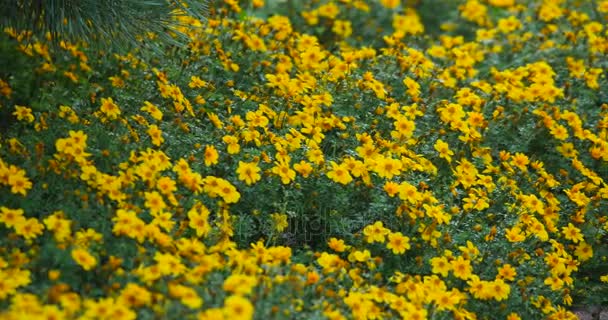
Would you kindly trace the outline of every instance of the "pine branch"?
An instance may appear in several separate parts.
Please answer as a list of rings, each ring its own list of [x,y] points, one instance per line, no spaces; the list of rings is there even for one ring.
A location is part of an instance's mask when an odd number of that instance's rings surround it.
[[[178,16],[186,14],[197,19],[204,19],[207,9],[205,0],[64,0],[1,0],[0,5],[0,26],[32,31],[39,39],[45,39],[46,34],[50,34],[51,41],[55,42],[59,39],[93,41],[104,39],[116,43],[134,44],[136,37],[150,32],[155,33],[163,40],[176,41],[167,34],[168,30],[174,30],[179,27]]]

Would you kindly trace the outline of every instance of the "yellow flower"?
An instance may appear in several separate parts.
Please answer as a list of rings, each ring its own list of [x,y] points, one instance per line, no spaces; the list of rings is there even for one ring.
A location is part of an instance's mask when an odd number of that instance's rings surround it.
[[[468,290],[475,298],[485,300],[492,299],[493,293],[491,290],[489,281],[482,280],[481,281],[477,275],[472,275],[467,282],[468,286]]]
[[[193,75],[192,77],[191,75],[191,80],[188,85],[191,88],[195,88],[195,89],[199,88],[203,88],[207,86],[207,82],[206,82],[199,77]]]
[[[35,119],[30,108],[23,106],[15,105],[15,110],[13,113],[17,118],[17,120],[21,121],[25,121],[29,123],[32,123]]]
[[[216,178],[218,179],[218,184],[216,190],[217,194],[227,203],[234,203],[238,202],[240,198],[240,194],[237,190],[235,186],[228,181],[220,178]]]
[[[398,0],[380,0],[381,4],[387,8],[392,9],[396,8],[400,3],[402,1]]]
[[[580,261],[586,261],[593,257],[593,247],[585,242],[582,242],[576,247],[575,254]]]
[[[442,290],[431,290],[429,297],[432,299],[437,307],[437,310],[454,310],[456,305],[461,301],[462,295],[454,289],[450,291]]]
[[[223,289],[228,292],[235,294],[242,295],[247,295],[251,293],[254,288],[257,284],[257,277],[241,274],[232,274],[224,281],[223,285]]]
[[[161,121],[163,117],[163,113],[153,104],[148,101],[144,101],[144,106],[139,109],[142,111],[144,111],[150,114],[155,120],[160,121]]]
[[[116,119],[121,113],[121,111],[119,107],[114,102],[112,98],[102,98],[101,100],[101,104],[100,111],[104,113],[108,118],[112,119]]]
[[[507,34],[514,32],[516,30],[520,29],[522,26],[521,22],[514,16],[508,16],[510,17],[506,18],[499,19],[498,23],[497,28],[500,32]]]
[[[516,154],[512,156],[510,163],[512,165],[518,168],[523,172],[527,172],[527,167],[530,162],[528,158],[525,154],[521,153],[516,153]]]
[[[332,170],[327,173],[327,177],[334,181],[342,184],[345,185],[352,181],[353,178],[343,164],[339,165],[335,162],[331,161]]]
[[[405,77],[407,78],[404,78],[403,83],[407,88],[407,93],[415,100],[419,98],[420,92],[420,85],[413,79],[409,77]]]
[[[450,157],[455,153],[451,150],[450,150],[449,146],[446,142],[441,139],[439,139],[435,142],[434,147],[434,148],[439,154],[439,156],[449,162],[451,162],[452,158]]]
[[[248,185],[253,184],[261,179],[260,173],[261,169],[257,165],[257,163],[253,162],[248,162],[250,163],[239,161],[238,167],[236,171],[238,175],[239,180],[244,181]]]
[[[249,320],[253,318],[254,308],[251,302],[247,299],[237,295],[232,295],[227,298],[224,302],[224,312],[225,318],[230,319],[236,319]]]
[[[160,146],[164,141],[164,139],[162,135],[162,131],[159,129],[157,125],[153,124],[154,125],[150,125],[147,131],[148,135],[149,135],[152,141],[152,144],[156,146]]]
[[[337,252],[343,252],[345,251],[347,247],[345,244],[344,240],[335,238],[336,237],[331,237],[328,242],[328,246],[333,250]]]
[[[369,250],[366,249],[362,251],[360,250],[356,250],[352,252],[349,255],[348,259],[352,262],[365,262],[371,259],[371,254]]]
[[[368,243],[372,243],[376,242],[383,243],[385,242],[385,236],[389,234],[390,230],[384,227],[382,221],[376,221],[373,225],[369,225],[364,228],[363,232],[366,238],[365,238]]]
[[[505,264],[498,270],[498,274],[501,279],[506,279],[504,280],[512,281],[514,280],[517,273],[515,269],[509,264]]]
[[[222,140],[225,144],[226,142],[227,148],[227,152],[230,154],[238,154],[240,151],[240,146],[237,137],[229,135],[225,135]]]
[[[403,236],[402,232],[397,232],[395,233],[391,233],[388,235],[388,239],[387,248],[391,250],[395,254],[401,254],[405,253],[405,251],[410,249],[409,238],[410,237]]]
[[[400,185],[397,183],[392,181],[388,181],[384,184],[383,188],[386,193],[390,196],[388,197],[394,197],[400,190]]]
[[[350,21],[346,20],[335,20],[333,25],[332,30],[335,34],[343,38],[345,38],[349,37],[352,33],[352,26]]]
[[[466,280],[470,278],[473,270],[469,260],[464,259],[461,255],[458,258],[452,261],[451,260],[451,265],[454,276],[461,279]]]
[[[287,220],[288,216],[286,214],[276,213],[271,214],[271,215],[273,222],[274,227],[276,231],[281,232],[288,226],[288,222]]]
[[[26,195],[28,190],[32,188],[32,183],[25,175],[26,172],[23,170],[11,165],[8,171],[8,185],[11,186],[11,192],[15,194],[20,194],[24,196]]]
[[[312,173],[313,169],[309,162],[302,160],[298,163],[294,164],[293,169],[303,177],[306,178]]]
[[[152,296],[150,292],[145,288],[141,286],[134,283],[128,283],[125,287],[121,292],[118,298],[118,302],[125,305],[129,307],[140,307],[148,305],[152,302]]]
[[[498,7],[509,7],[514,5],[515,4],[515,0],[490,0],[487,2],[491,5]]]
[[[513,312],[511,313],[507,316],[506,320],[521,320],[521,318],[517,313]]]
[[[224,314],[222,309],[218,308],[209,308],[211,309],[207,309],[202,312],[198,314],[198,320],[224,320]]]
[[[569,223],[567,227],[562,227],[562,235],[563,233],[565,239],[573,241],[575,243],[577,243],[584,240],[581,231],[571,223]]]
[[[213,165],[218,164],[219,157],[219,153],[218,153],[216,148],[212,145],[208,145],[205,147],[204,158],[205,166],[209,167],[209,166]]]
[[[80,265],[83,269],[88,271],[97,265],[97,259],[93,256],[86,250],[84,249],[78,248],[73,250],[72,249],[71,255],[72,257],[78,265]]]
[[[172,297],[179,298],[182,304],[192,309],[196,309],[200,308],[203,303],[203,301],[194,289],[182,285],[174,284],[169,284],[169,293]]]
[[[506,283],[501,279],[498,279],[493,282],[492,282],[490,287],[492,291],[494,299],[498,301],[501,301],[507,299],[509,295],[511,290],[510,285]]]
[[[520,242],[524,241],[526,237],[524,233],[522,231],[520,227],[516,226],[513,227],[505,230],[505,236],[509,242]]]
[[[409,119],[405,116],[398,116],[393,123],[395,130],[391,132],[391,136],[395,139],[399,140],[408,139],[412,137],[416,128],[415,122]]]
[[[381,157],[383,156],[377,158],[373,169],[381,178],[391,179],[395,176],[400,174],[403,165],[400,160],[389,157]]]
[[[323,269],[325,273],[330,273],[339,270],[343,267],[345,263],[339,256],[334,254],[330,254],[326,252],[322,252],[319,258],[317,258],[317,262]]]
[[[144,204],[146,208],[149,208],[152,213],[157,213],[165,209],[166,205],[161,195],[156,191],[151,191],[153,192],[145,192],[144,195],[146,200]]]
[[[24,238],[29,240],[35,238],[40,235],[41,235],[44,229],[44,225],[35,218],[30,218],[26,220],[25,219],[21,220],[21,218],[14,226],[15,232],[19,235],[24,237]]]
[[[430,260],[432,267],[432,272],[436,274],[440,274],[444,277],[447,277],[450,270],[452,270],[452,266],[448,260],[447,258],[442,256],[443,257],[435,257]]]
[[[156,186],[160,193],[164,195],[169,195],[176,191],[177,189],[175,181],[169,177],[160,177],[156,182]]]
[[[289,163],[284,161],[279,161],[281,162],[275,162],[275,165],[271,170],[272,173],[280,177],[283,184],[288,184],[295,179],[296,173],[295,171],[290,168]]]
[[[210,212],[207,207],[201,204],[197,204],[188,211],[189,227],[195,230],[198,237],[202,237],[206,236],[211,229],[211,227],[208,222]]]

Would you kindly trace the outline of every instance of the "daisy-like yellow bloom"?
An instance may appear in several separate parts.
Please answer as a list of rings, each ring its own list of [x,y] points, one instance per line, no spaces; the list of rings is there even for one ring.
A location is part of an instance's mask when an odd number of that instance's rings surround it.
[[[431,258],[430,262],[432,267],[432,272],[436,274],[441,274],[441,276],[446,277],[448,276],[448,272],[452,270],[452,266],[447,258],[448,257],[443,256],[441,257],[437,257]]]
[[[164,195],[169,196],[174,192],[177,190],[176,183],[172,178],[168,177],[160,177],[156,182],[156,187],[160,193]]]
[[[431,298],[434,302],[437,307],[437,310],[454,310],[456,306],[461,300],[464,296],[456,289],[448,291],[444,290],[431,290],[429,298]]]
[[[592,258],[593,256],[593,250],[592,246],[585,242],[581,240],[581,243],[576,247],[575,254],[580,261],[586,261]]]
[[[385,238],[390,232],[390,230],[384,227],[382,221],[378,221],[371,225],[366,226],[363,230],[363,234],[365,235],[367,243],[372,243],[376,242],[383,243],[385,242]]]
[[[562,233],[565,239],[573,241],[574,243],[578,243],[579,241],[583,241],[583,235],[580,230],[580,229],[576,227],[571,223],[569,223],[567,227],[562,227]]]
[[[352,262],[366,262],[371,259],[371,253],[369,250],[365,249],[363,250],[355,250],[350,253],[348,259]]]
[[[166,208],[166,205],[161,195],[156,191],[151,191],[153,192],[145,192],[144,195],[146,200],[144,204],[146,208],[150,209],[151,212],[156,213],[160,212]]]
[[[234,185],[232,185],[229,181],[219,178],[218,179],[218,184],[214,192],[218,194],[226,203],[234,203],[238,202],[240,198],[240,194]]]
[[[164,139],[162,135],[162,132],[157,125],[154,124],[149,126],[147,132],[150,137],[152,141],[152,144],[156,146],[160,146],[164,141]]]
[[[206,147],[205,145],[204,158],[204,162],[207,167],[218,164],[219,160],[219,154],[215,146],[211,145],[207,145]]]
[[[122,290],[118,298],[118,302],[126,305],[129,307],[140,307],[148,305],[152,302],[152,294],[145,288],[137,284],[133,283],[128,283]]]
[[[418,99],[420,94],[420,85],[413,79],[409,77],[407,77],[403,80],[403,84],[407,87],[407,92],[414,101]]]
[[[25,174],[27,173],[23,170],[11,165],[8,169],[5,169],[3,175],[7,176],[7,183],[11,188],[11,192],[15,194],[20,194],[24,197],[32,187],[32,183]]]
[[[199,204],[194,206],[188,211],[189,227],[195,230],[198,237],[203,237],[207,235],[211,229],[211,226],[208,221],[210,212],[207,207],[201,204]]]
[[[514,226],[514,227],[506,229],[505,234],[505,236],[509,242],[521,242],[525,240],[526,236],[522,231],[520,227],[518,226]]]
[[[350,21],[346,20],[335,20],[333,25],[332,30],[334,33],[342,38],[346,38],[350,36],[352,33],[352,25]]]
[[[344,252],[347,248],[343,239],[340,239],[333,237],[331,238],[330,238],[328,242],[328,246],[333,250],[337,252]]]
[[[293,165],[293,169],[304,178],[308,178],[311,173],[313,172],[313,168],[310,163],[307,162],[303,160],[300,161],[300,162]]]
[[[288,226],[288,220],[287,222],[288,217],[286,214],[282,213],[274,213],[270,215],[273,221],[274,229],[279,232],[281,232],[287,228]]]
[[[256,162],[245,162],[239,161],[238,168],[235,170],[238,175],[238,179],[245,182],[247,185],[251,185],[255,183],[261,179],[260,171],[261,171]]]
[[[523,172],[527,172],[527,167],[530,162],[528,158],[525,154],[521,153],[517,153],[511,157],[511,159],[510,164],[518,168]]]
[[[24,220],[20,220],[14,225],[15,233],[21,236],[26,239],[30,240],[35,238],[42,234],[44,229],[44,225],[35,218],[31,218]]]
[[[186,306],[191,309],[198,309],[203,303],[203,301],[198,294],[195,289],[183,285],[175,284],[169,284],[169,293],[172,297],[179,298],[182,304]]]
[[[231,293],[241,295],[246,295],[250,294],[258,282],[256,277],[248,275],[240,274],[233,274],[224,280],[223,287],[224,290]]]
[[[223,142],[227,145],[227,152],[230,154],[238,154],[240,151],[240,145],[237,137],[231,135],[227,135],[222,138]]]
[[[291,169],[288,162],[284,161],[275,161],[275,165],[271,170],[272,173],[280,177],[282,183],[284,184],[288,184],[292,181],[295,180],[296,175],[295,171]]]
[[[15,112],[14,110],[13,115],[17,117],[17,120],[22,121],[24,121],[28,123],[32,123],[35,119],[31,109],[29,107],[16,105],[15,108]]]
[[[410,241],[409,237],[404,236],[401,232],[397,232],[395,233],[389,233],[388,238],[387,244],[387,248],[391,250],[394,254],[401,254],[405,253],[405,251],[410,249],[410,246],[409,241]]]
[[[163,117],[163,114],[157,106],[148,101],[144,101],[144,106],[139,109],[142,111],[144,111],[148,113],[153,118],[158,121],[161,121]]]
[[[116,119],[121,113],[121,111],[118,105],[114,102],[112,98],[102,98],[101,101],[101,105],[100,110],[104,115],[110,119]]]
[[[345,167],[344,164],[340,164],[340,165],[333,161],[329,162],[331,163],[332,169],[328,172],[327,173],[327,177],[334,181],[339,183],[345,185],[351,182],[353,179],[349,172]]]
[[[515,0],[489,0],[488,3],[493,6],[500,7],[509,7],[514,5],[515,4]]]
[[[338,255],[332,254],[326,252],[322,252],[320,256],[317,259],[317,263],[322,267],[324,272],[327,273],[331,273],[339,270],[345,265],[345,261],[342,260]]]
[[[388,181],[384,184],[383,188],[386,193],[391,197],[393,197],[397,194],[398,194],[400,189],[400,185],[397,183],[392,181]]]
[[[188,85],[191,88],[197,89],[199,88],[203,88],[207,86],[207,82],[206,82],[199,77],[194,75],[190,78],[191,80]]]
[[[224,311],[224,315],[226,319],[238,319],[249,320],[253,318],[254,310],[253,304],[247,299],[238,295],[231,295],[224,301],[224,305],[223,309]]]
[[[397,7],[400,3],[402,1],[398,0],[381,0],[380,3],[387,8],[393,9]]]
[[[513,312],[511,313],[507,316],[506,320],[522,320],[520,316],[517,313]]]
[[[517,273],[514,267],[513,267],[509,264],[504,264],[498,271],[498,276],[502,279],[510,281],[514,280]]]
[[[497,279],[491,283],[491,289],[495,300],[500,301],[507,299],[509,297],[511,289],[510,285],[506,283],[501,279]]]
[[[400,160],[389,157],[378,157],[374,167],[374,171],[381,177],[384,178],[391,179],[395,176],[400,174],[403,166],[402,162]]]
[[[439,139],[435,142],[434,147],[434,148],[439,154],[439,156],[449,162],[451,162],[452,158],[450,157],[455,153],[451,150],[450,150],[449,146],[446,142],[441,139]]]
[[[97,265],[97,259],[93,256],[86,250],[81,248],[77,248],[73,250],[72,249],[71,255],[75,262],[79,265],[85,270],[90,270],[95,266]]]
[[[465,259],[461,256],[459,256],[459,257],[451,261],[451,265],[454,276],[461,279],[465,280],[469,279],[472,275],[473,268],[472,267],[470,261]]]

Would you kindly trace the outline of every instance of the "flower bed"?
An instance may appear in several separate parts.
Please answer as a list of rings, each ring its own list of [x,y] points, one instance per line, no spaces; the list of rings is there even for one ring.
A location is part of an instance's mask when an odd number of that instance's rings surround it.
[[[248,319],[282,318],[527,319],[575,319],[572,304],[608,304],[608,187],[603,179],[608,177],[608,28],[608,1],[522,1],[506,0],[435,2],[382,1],[234,1],[211,1],[208,21],[182,17],[178,31],[189,37],[185,45],[159,44],[162,50],[145,50],[143,44],[156,41],[154,33],[139,37],[143,47],[125,51],[109,45],[62,41],[55,47],[23,30],[5,29],[0,39],[0,191],[0,304],[2,317],[145,319],[149,318]]]

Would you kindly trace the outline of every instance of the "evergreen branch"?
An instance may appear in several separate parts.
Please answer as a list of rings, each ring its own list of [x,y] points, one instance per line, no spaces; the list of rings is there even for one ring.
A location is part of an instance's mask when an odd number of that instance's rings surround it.
[[[50,35],[51,41],[55,42],[60,38],[70,40],[82,40],[87,41],[105,39],[115,43],[125,42],[133,45],[137,35],[143,35],[150,32],[155,33],[165,40],[172,41],[165,31],[175,31],[179,25],[178,16],[187,15],[201,20],[205,18],[206,8],[206,0],[146,0],[142,1],[132,0],[7,0],[0,2],[0,27],[11,27],[17,30],[29,30],[40,39],[45,39],[46,34]]]

